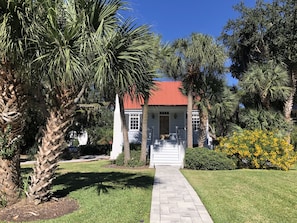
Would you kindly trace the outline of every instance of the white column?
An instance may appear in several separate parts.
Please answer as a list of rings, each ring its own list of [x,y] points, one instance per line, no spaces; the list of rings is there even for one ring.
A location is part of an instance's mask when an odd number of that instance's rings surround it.
[[[122,153],[123,137],[121,122],[120,110],[119,101],[118,95],[116,95],[116,100],[114,114],[113,133],[113,137],[112,150],[109,158],[113,160],[116,159],[119,154]]]

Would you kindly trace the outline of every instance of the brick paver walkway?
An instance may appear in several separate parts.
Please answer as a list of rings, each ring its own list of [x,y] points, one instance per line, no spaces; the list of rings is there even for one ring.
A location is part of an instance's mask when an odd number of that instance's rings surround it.
[[[198,196],[194,190],[185,178],[180,172],[178,167],[170,166],[156,166],[156,170],[153,189],[152,196],[152,201],[150,217],[150,223],[213,223],[212,219]]]

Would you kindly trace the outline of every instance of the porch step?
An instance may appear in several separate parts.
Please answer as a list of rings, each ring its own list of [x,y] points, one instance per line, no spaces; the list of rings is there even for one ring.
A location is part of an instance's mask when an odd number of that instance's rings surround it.
[[[174,145],[167,143],[166,144],[158,145],[154,147],[151,163],[151,165],[152,167],[158,165],[164,165],[181,166],[182,164],[179,158],[179,149],[177,145]]]

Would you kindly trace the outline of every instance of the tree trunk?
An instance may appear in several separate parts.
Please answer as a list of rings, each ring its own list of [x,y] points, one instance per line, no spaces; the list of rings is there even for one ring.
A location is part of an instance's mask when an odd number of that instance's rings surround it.
[[[149,98],[147,97],[145,97],[144,100],[143,112],[142,129],[142,137],[141,148],[141,152],[140,161],[145,162],[146,160],[147,141],[147,133],[148,115],[148,102]]]
[[[18,199],[20,197],[22,184],[20,172],[20,155],[19,150],[18,150],[12,159],[4,159],[0,158],[0,206],[4,206],[9,205],[15,203]]]
[[[121,95],[119,95],[119,100],[120,110],[122,126],[123,137],[124,155],[124,162],[126,166],[131,157],[130,156],[130,147],[128,135],[128,128],[126,122],[125,113],[124,113],[123,96]]]
[[[206,139],[206,131],[208,119],[208,113],[204,110],[206,109],[201,109],[199,110],[200,122],[199,128],[198,143],[198,147],[202,148],[203,146],[204,148],[204,144]]]
[[[41,145],[39,146],[39,150],[36,158],[36,163],[33,169],[34,171],[32,176],[31,174],[31,183],[28,190],[28,195],[29,199],[33,201],[37,204],[47,201],[51,198],[52,195],[51,190],[52,182],[54,178],[56,169],[58,166],[58,162],[59,158],[65,147],[64,136],[66,130],[66,126],[68,126],[69,120],[63,120],[63,115],[59,112],[50,111],[50,116],[47,120],[46,129],[44,130],[44,134]]]
[[[34,171],[31,177],[31,182],[29,186],[27,194],[28,198],[36,204],[47,201],[51,198],[52,194],[51,189],[53,180],[55,176],[55,172],[58,166],[58,161],[62,152],[66,146],[64,138],[65,137],[65,133],[70,125],[73,117],[73,113],[75,107],[73,103],[73,89],[68,90],[64,90],[59,96],[59,100],[63,103],[58,109],[53,108],[50,112],[50,116],[48,117],[41,144],[38,151],[36,162],[33,169]]]
[[[1,153],[0,160],[0,205],[2,201],[8,204],[16,202],[19,197],[22,184],[20,169],[20,151],[19,144],[24,126],[24,119],[23,115],[25,112],[26,99],[23,90],[23,85],[15,75],[13,70],[8,62],[2,61],[0,68],[0,131],[0,136],[3,140],[0,146]]]
[[[187,103],[188,101],[187,108],[187,147],[189,148],[193,148],[193,132],[192,117],[193,101],[192,91],[190,89],[188,92],[188,98]]]
[[[284,105],[284,116],[286,121],[290,126],[293,123],[291,117],[291,115],[294,103],[294,98],[296,91],[296,75],[295,77],[296,72],[293,70],[291,71],[290,72],[290,78],[292,90],[289,97],[288,98],[285,102]],[[291,141],[291,132],[288,132],[287,136],[287,142],[290,143]]]
[[[294,102],[294,98],[296,90],[296,79],[295,72],[291,70],[290,75],[291,73],[290,78],[292,90],[290,95],[286,101],[285,100],[284,107],[284,115],[287,122],[291,124],[292,120],[291,119],[291,114]]]

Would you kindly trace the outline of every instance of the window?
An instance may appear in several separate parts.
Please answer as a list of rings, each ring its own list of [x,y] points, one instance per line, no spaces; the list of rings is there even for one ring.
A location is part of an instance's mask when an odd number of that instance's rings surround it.
[[[193,130],[196,131],[199,129],[199,122],[200,124],[199,114],[197,113],[193,113],[192,116],[192,122]]]
[[[132,130],[139,130],[140,128],[140,114],[133,113],[129,115],[129,122],[130,124],[129,129]]]

